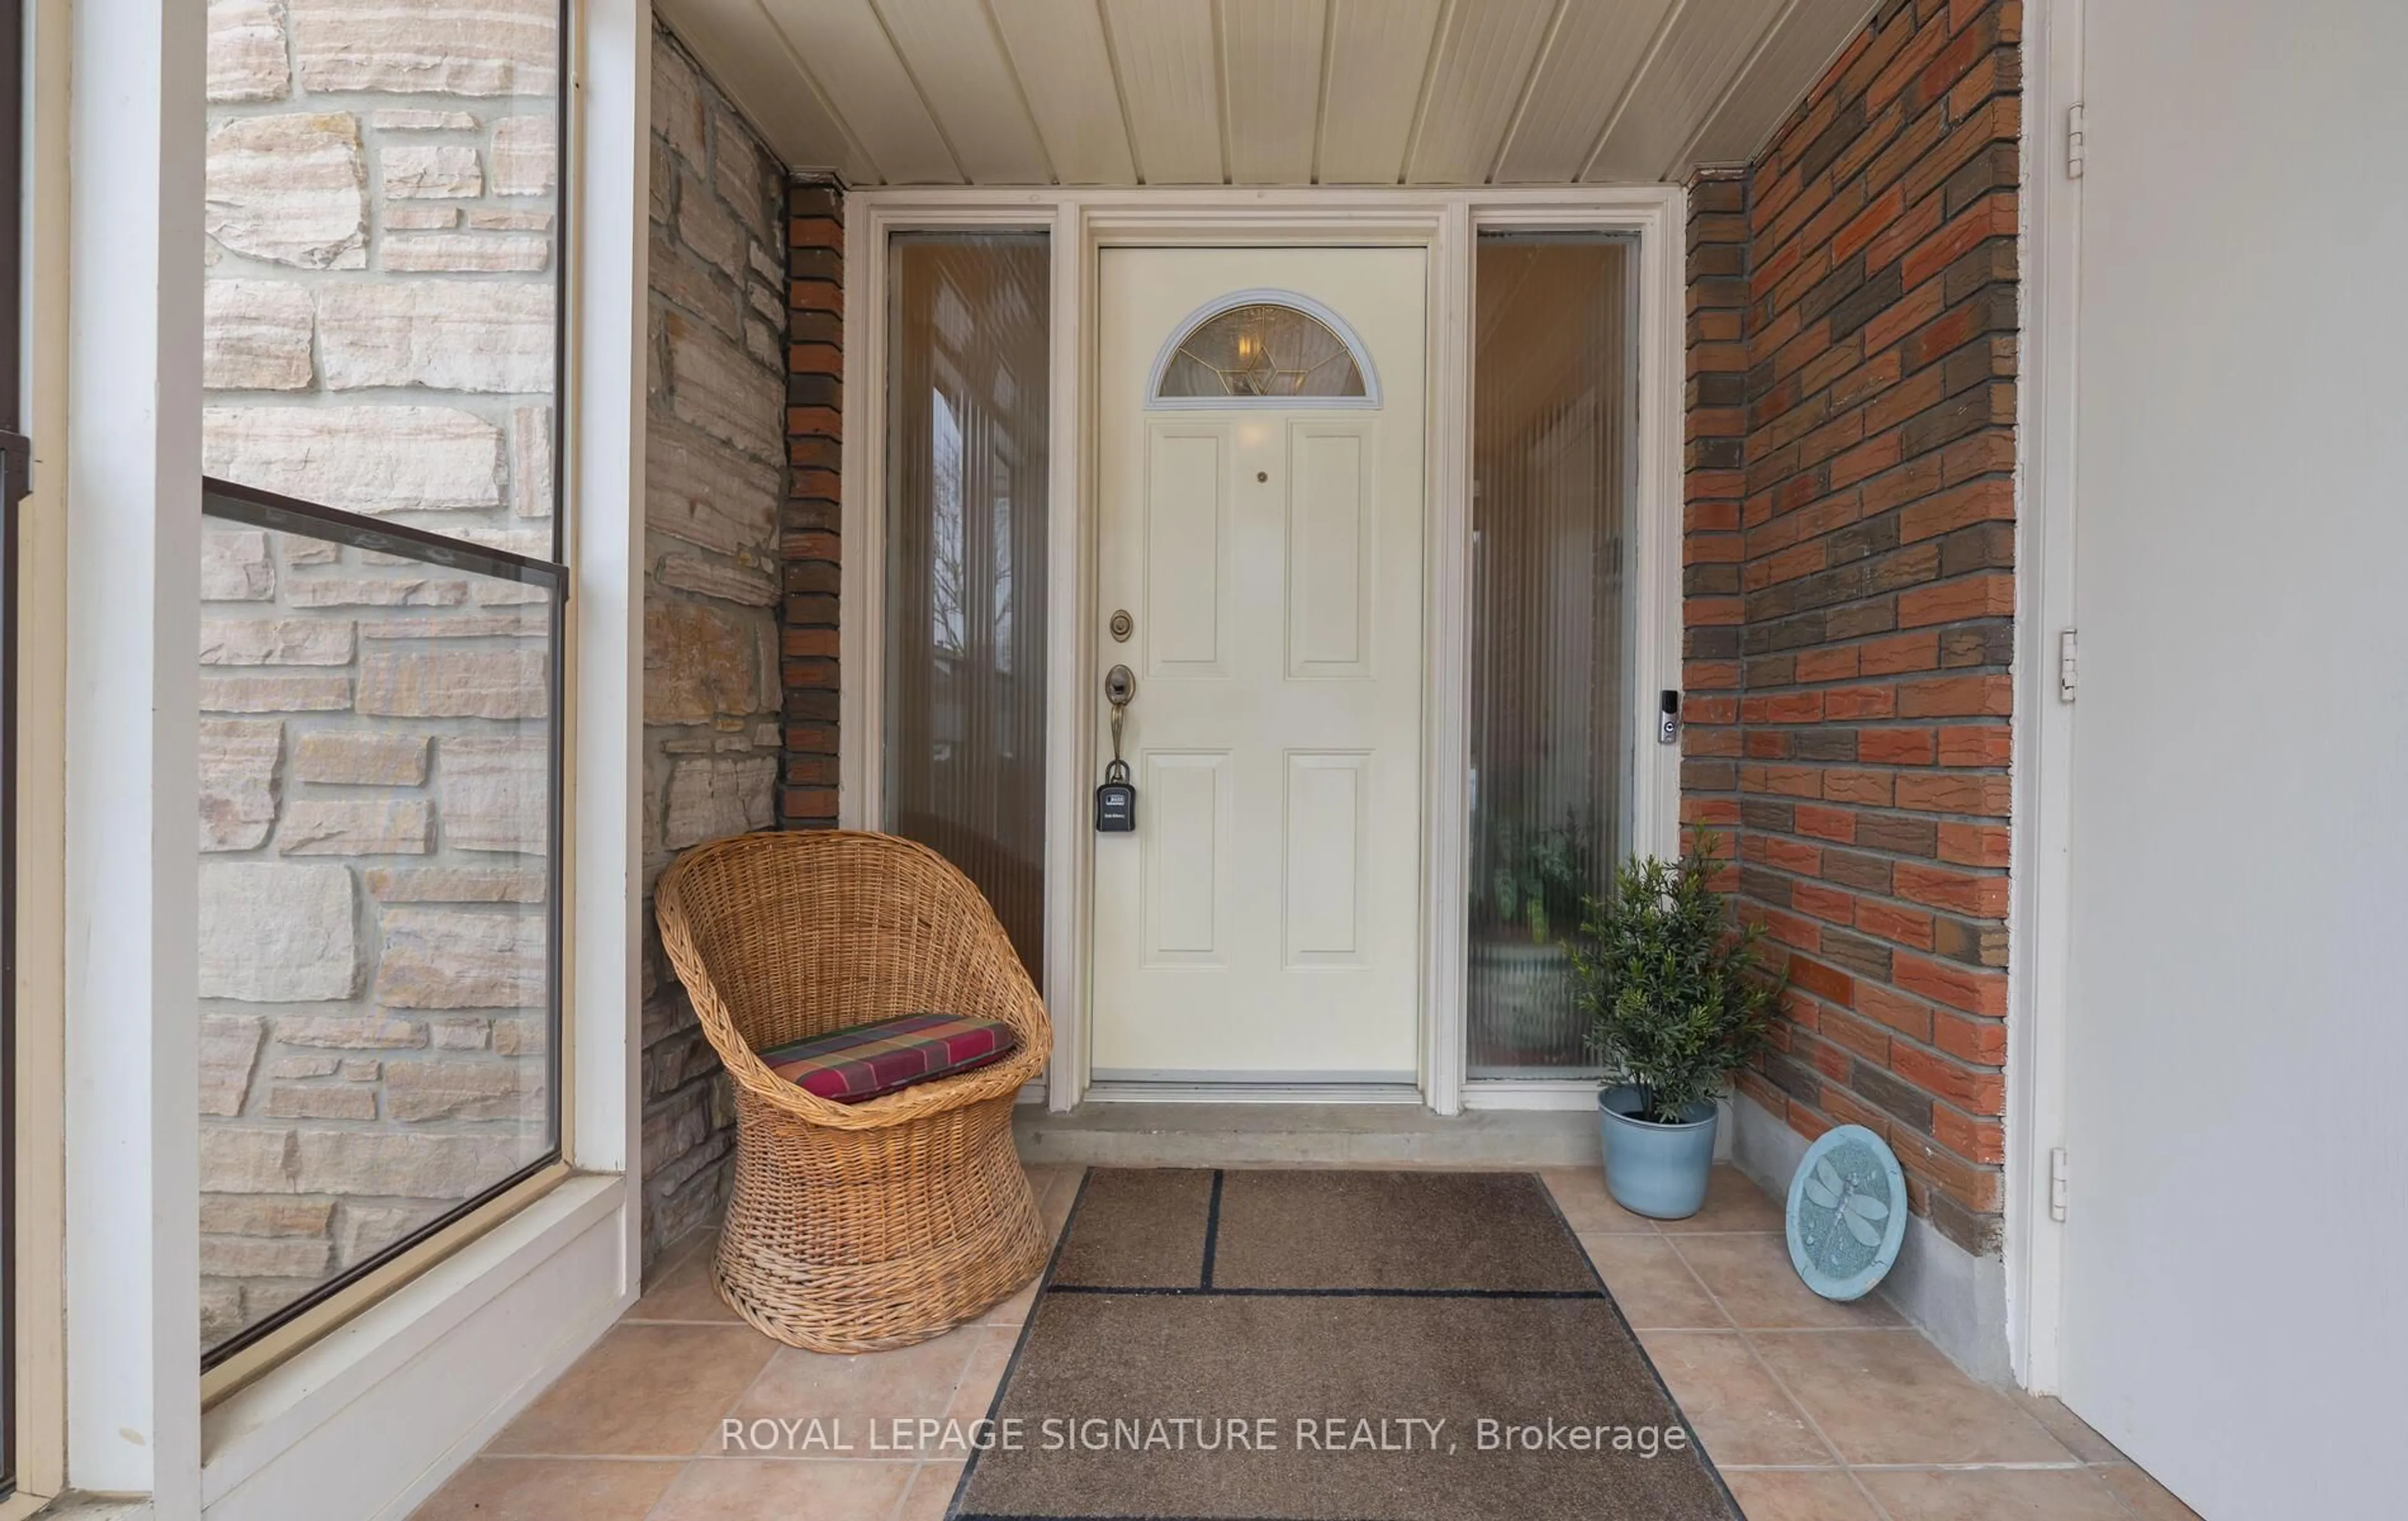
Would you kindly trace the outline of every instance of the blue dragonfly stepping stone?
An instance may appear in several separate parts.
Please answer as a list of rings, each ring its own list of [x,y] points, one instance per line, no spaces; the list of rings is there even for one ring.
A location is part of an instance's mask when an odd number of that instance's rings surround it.
[[[1908,1211],[1903,1174],[1892,1152],[1875,1132],[1851,1124],[1828,1130],[1812,1144],[1792,1181],[1786,1209],[1786,1239],[1792,1263],[1803,1282],[1818,1295],[1833,1300],[1856,1300],[1871,1291],[1893,1266],[1902,1244]]]

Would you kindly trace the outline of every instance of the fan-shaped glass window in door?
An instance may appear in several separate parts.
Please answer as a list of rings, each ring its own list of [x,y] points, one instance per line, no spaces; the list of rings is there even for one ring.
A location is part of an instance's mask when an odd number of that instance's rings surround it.
[[[1157,363],[1152,395],[1157,405],[1224,407],[1265,402],[1365,406],[1377,405],[1376,384],[1366,354],[1334,312],[1290,293],[1246,292],[1221,298],[1191,316]]]

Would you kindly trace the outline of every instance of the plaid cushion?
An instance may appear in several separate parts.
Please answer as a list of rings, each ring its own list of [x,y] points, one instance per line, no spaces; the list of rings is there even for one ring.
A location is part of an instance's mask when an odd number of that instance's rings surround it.
[[[767,1049],[758,1053],[773,1072],[817,1096],[838,1102],[859,1102],[924,1081],[973,1069],[1002,1058],[1015,1049],[1018,1040],[1009,1025],[999,1021],[926,1012],[899,1016]]]

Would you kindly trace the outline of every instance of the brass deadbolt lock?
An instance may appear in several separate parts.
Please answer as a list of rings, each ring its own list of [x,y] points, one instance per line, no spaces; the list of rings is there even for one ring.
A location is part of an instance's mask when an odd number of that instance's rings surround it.
[[[1132,636],[1134,625],[1132,617],[1126,610],[1116,610],[1111,616],[1108,626],[1115,642],[1126,642]]]

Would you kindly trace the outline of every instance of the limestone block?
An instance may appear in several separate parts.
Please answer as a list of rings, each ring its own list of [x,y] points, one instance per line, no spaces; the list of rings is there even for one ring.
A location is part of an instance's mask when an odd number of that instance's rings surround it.
[[[199,868],[199,995],[204,997],[270,1003],[342,1000],[352,997],[360,982],[361,954],[353,911],[351,877],[340,865],[203,863]]]
[[[664,228],[656,225],[651,230],[649,267],[650,294],[656,318],[664,302],[697,315],[724,333],[734,334],[740,329],[738,297],[700,257],[669,236]]]
[[[441,767],[437,787],[444,842],[451,850],[545,854],[549,836],[549,745],[540,735],[516,738],[446,737],[440,746]]]
[[[271,407],[208,408],[204,413],[204,469],[207,473],[347,510],[366,513],[492,509],[501,504],[501,429],[480,418],[452,408],[413,406],[306,408]]]
[[[482,1051],[488,1043],[489,1025],[485,1019],[473,1018],[442,1018],[430,1021],[429,1027],[433,1048],[439,1050],[465,1051]]]
[[[202,534],[201,595],[203,601],[263,601],[274,597],[275,569],[264,530],[210,528]],[[204,463],[205,473],[223,476],[222,472]]]
[[[394,574],[376,577],[330,577],[291,580],[286,587],[286,601],[294,608],[340,607],[457,607],[468,599],[469,583],[458,578],[413,574]]]
[[[681,180],[677,222],[680,238],[713,268],[736,282],[743,280],[747,238],[743,229],[699,179],[689,174]]]
[[[268,1117],[296,1119],[374,1120],[377,1116],[376,1094],[371,1089],[339,1085],[315,1084],[275,1084],[269,1088],[262,1111]]]
[[[469,650],[367,651],[361,660],[357,710],[364,714],[407,717],[539,718],[549,713],[549,659],[542,649]]]
[[[199,1037],[200,1112],[203,1115],[232,1116],[242,1113],[264,1035],[265,1022],[257,1016],[207,1015],[202,1018]]]
[[[469,613],[388,617],[363,623],[360,636],[366,639],[409,639],[501,637],[533,638],[544,636],[550,627],[547,616],[538,612],[509,613],[473,612]]]
[[[347,1268],[372,1256],[409,1236],[443,1212],[446,1206],[367,1204],[346,1198],[335,1236],[338,1263]]]
[[[200,1229],[207,1234],[265,1237],[323,1236],[330,1227],[334,1206],[329,1200],[308,1200],[280,1196],[204,1194],[200,1200]]]
[[[322,287],[319,293],[318,322],[325,384],[335,390],[391,386],[485,393],[549,394],[552,389],[554,338],[552,286],[549,281],[497,282],[415,280]]]
[[[518,273],[541,271],[549,267],[552,240],[543,236],[490,237],[470,233],[398,233],[384,239],[381,249],[381,267],[397,272]]]
[[[235,1278],[270,1277],[316,1279],[325,1275],[333,1244],[323,1238],[263,1238],[203,1235],[199,1244],[200,1271],[206,1276]]]
[[[552,0],[288,0],[301,84],[312,92],[428,93],[475,96],[552,93],[557,88],[558,9]]]
[[[203,1347],[213,1346],[240,1330],[244,1325],[239,1286],[222,1280],[204,1279],[199,1285],[200,1338]],[[122,1510],[110,1501],[89,1512],[62,1508],[72,1502],[63,1500],[47,1507],[60,1521],[146,1521],[143,1513],[150,1507],[150,1501],[127,1502]]]
[[[546,899],[545,873],[533,869],[489,869],[444,867],[370,868],[365,876],[370,896],[382,902],[446,902],[540,903]],[[442,813],[446,843],[457,847],[456,828],[447,804]]]
[[[380,131],[472,131],[478,125],[476,116],[465,111],[403,108],[376,110],[370,117],[371,125]]]
[[[381,225],[388,234],[398,232],[454,229],[461,223],[462,214],[460,208],[439,204],[395,203],[385,207],[381,212]],[[390,251],[391,238],[387,237],[385,267],[393,267]]]
[[[393,1119],[408,1122],[430,1120],[539,1120],[545,1112],[544,1077],[540,1067],[532,1063],[444,1060],[388,1062],[385,1077],[387,1108]]]
[[[540,1054],[548,1048],[547,1027],[539,1019],[523,1018],[496,1018],[492,1022],[494,1048],[498,1055],[512,1057]]]
[[[308,288],[277,280],[222,279],[205,284],[203,384],[208,389],[307,391],[314,380],[311,343],[314,306]]]
[[[520,518],[548,518],[553,515],[554,496],[552,409],[546,406],[523,406],[512,410],[510,467],[514,513]]]
[[[351,707],[351,679],[337,675],[204,675],[199,682],[199,706],[204,712],[285,712],[337,710]]]
[[[384,147],[380,154],[383,192],[388,198],[473,198],[483,194],[484,179],[477,149],[465,144],[390,143]]]
[[[423,1047],[427,1039],[423,1026],[414,1022],[378,1014],[357,1015],[311,1014],[279,1018],[275,1024],[275,1039],[283,1045],[347,1050],[402,1049]]]
[[[382,1067],[382,1062],[363,1058],[344,1058],[339,1064],[339,1074],[346,1083],[373,1083],[379,1079]]]
[[[672,851],[725,836],[768,827],[772,820],[777,757],[695,757],[679,761],[671,774],[663,835],[663,843]]]
[[[671,150],[697,167],[706,162],[706,105],[702,82],[681,51],[671,48],[655,48],[652,53],[652,120],[654,130],[665,136]]]
[[[351,661],[354,646],[354,625],[349,619],[283,619],[251,620],[204,618],[198,653],[202,664],[226,666],[345,666]]]
[[[213,103],[279,100],[289,94],[291,80],[282,12],[271,0],[209,0],[208,22],[208,99]]]
[[[555,121],[548,115],[529,115],[506,117],[495,124],[490,158],[492,193],[503,196],[535,196],[551,194],[555,187],[557,162]]]
[[[674,552],[661,556],[654,577],[661,585],[752,607],[768,608],[776,606],[781,596],[778,582],[769,573],[715,558]]]
[[[781,461],[784,451],[784,389],[782,378],[764,368],[713,331],[672,310],[665,318],[672,415],[711,438],[765,461]]]
[[[432,839],[432,812],[426,801],[403,799],[334,800],[305,798],[290,801],[278,838],[278,853],[286,855],[370,855],[427,854]]]
[[[414,1009],[500,1009],[538,1007],[545,1001],[548,983],[546,918],[541,913],[395,906],[382,911],[383,953],[377,975],[376,997],[389,1007]]]
[[[719,197],[736,212],[753,240],[775,236],[775,229],[767,217],[767,208],[772,197],[771,180],[765,173],[765,157],[741,119],[724,112],[716,115],[712,168],[713,184]]]
[[[366,266],[365,176],[356,118],[340,112],[240,117],[223,122],[208,135],[206,158],[206,226],[221,246],[235,253],[299,268],[357,268]]]
[[[550,211],[494,208],[472,207],[465,210],[466,224],[472,230],[494,231],[538,232],[550,231],[555,220]]]
[[[545,1143],[541,1139],[511,1134],[439,1134],[421,1130],[305,1128],[294,1133],[293,1191],[308,1194],[356,1195],[383,1198],[462,1199],[475,1195],[539,1156]]]
[[[199,1186],[203,1194],[267,1195],[294,1193],[292,1179],[294,1133],[285,1127],[265,1128],[244,1126],[203,1126],[199,1139]]]
[[[746,715],[759,710],[759,684],[755,677],[758,641],[749,623],[709,604],[649,598],[645,609],[644,714],[647,724],[705,724],[722,715]]]
[[[203,852],[250,850],[264,843],[275,820],[279,796],[278,768],[281,749],[282,724],[276,721],[240,720],[202,720],[199,725],[199,819]]]
[[[267,1072],[272,1079],[294,1080],[331,1076],[337,1069],[337,1059],[330,1056],[288,1056],[277,1057],[268,1064]]]
[[[646,495],[648,529],[728,556],[747,552],[774,557],[777,536],[776,512],[785,492],[781,471],[719,450],[683,430],[654,425],[647,434]]]
[[[429,739],[424,735],[403,732],[354,730],[319,730],[302,733],[296,743],[292,773],[297,780],[348,785],[412,786],[424,782],[428,768]]]

